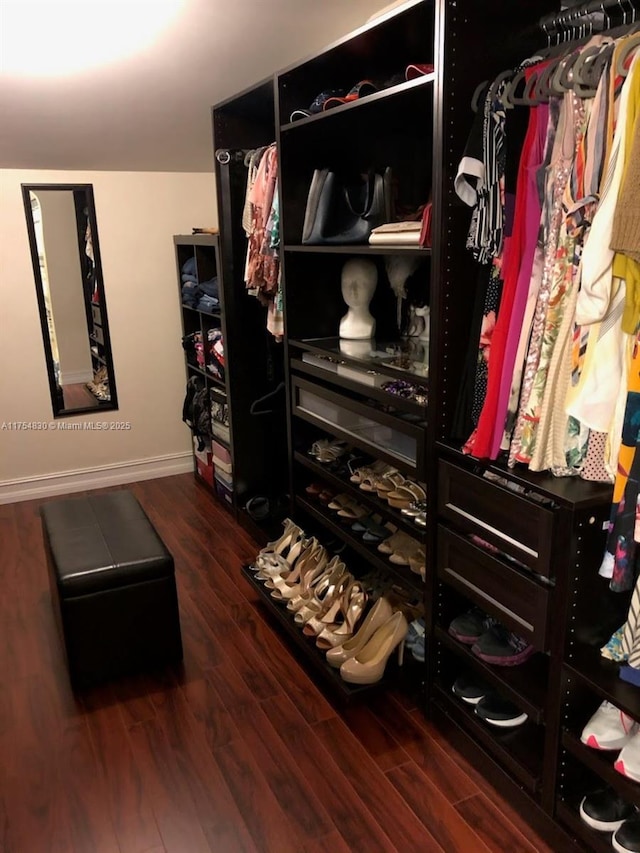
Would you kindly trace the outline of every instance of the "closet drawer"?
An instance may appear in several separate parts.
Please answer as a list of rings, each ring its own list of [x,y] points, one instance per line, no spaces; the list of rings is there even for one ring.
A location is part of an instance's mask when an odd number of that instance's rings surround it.
[[[438,500],[438,512],[440,517],[446,519],[465,531],[477,534],[540,575],[551,576],[553,572],[551,561],[555,519],[554,512],[543,507],[535,501],[440,459],[439,463]]]
[[[100,306],[92,304],[91,308],[92,312],[92,319],[95,324],[102,325],[101,310]]]
[[[398,417],[391,415],[346,396],[294,376],[292,381],[293,410],[295,415],[325,430],[335,436],[415,475],[422,470],[424,446],[424,430]]]
[[[103,332],[101,326],[94,324],[93,329],[93,337],[99,344],[104,345],[104,339]]]
[[[437,571],[441,579],[498,619],[503,624],[532,643],[538,650],[545,651],[548,639],[548,613],[550,590],[517,569],[509,566],[507,562],[488,553],[464,537],[438,524]]]

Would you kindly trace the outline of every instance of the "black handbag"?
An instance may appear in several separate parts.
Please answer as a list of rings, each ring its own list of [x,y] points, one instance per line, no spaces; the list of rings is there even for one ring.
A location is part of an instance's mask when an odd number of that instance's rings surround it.
[[[302,243],[308,245],[333,244],[352,244],[367,243],[372,229],[389,220],[389,194],[387,189],[389,168],[384,175],[371,171],[365,176],[352,181],[344,181],[333,171],[323,169],[314,171],[308,196],[303,227]]]

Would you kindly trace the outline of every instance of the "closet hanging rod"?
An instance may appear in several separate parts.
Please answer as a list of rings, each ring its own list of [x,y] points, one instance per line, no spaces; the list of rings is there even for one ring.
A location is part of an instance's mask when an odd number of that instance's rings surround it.
[[[538,21],[538,25],[545,33],[554,32],[560,29],[576,25],[581,19],[599,12],[609,19],[608,11],[621,13],[625,19],[630,12],[638,11],[640,5],[639,0],[590,0],[590,2],[568,8],[561,11],[544,16]]]
[[[249,153],[256,149],[251,148],[247,149],[229,149],[221,148],[215,150],[215,156],[218,162],[222,165],[228,164],[231,160],[238,161],[244,161],[245,156]]]

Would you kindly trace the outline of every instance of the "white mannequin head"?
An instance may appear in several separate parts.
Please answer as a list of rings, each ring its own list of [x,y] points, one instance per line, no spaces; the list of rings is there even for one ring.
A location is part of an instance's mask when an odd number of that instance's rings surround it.
[[[341,319],[339,333],[341,338],[350,339],[364,339],[371,338],[375,331],[375,321],[369,310],[369,306],[377,285],[378,274],[376,266],[371,260],[358,258],[348,260],[343,267],[341,279],[343,298],[349,309],[346,315]]]

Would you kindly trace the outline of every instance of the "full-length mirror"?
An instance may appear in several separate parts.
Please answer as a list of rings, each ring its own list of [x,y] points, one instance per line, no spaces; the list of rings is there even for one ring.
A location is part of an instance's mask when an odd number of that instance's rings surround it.
[[[23,184],[22,188],[53,411],[55,417],[117,408],[117,400],[92,185],[88,184],[49,184],[31,185]]]

